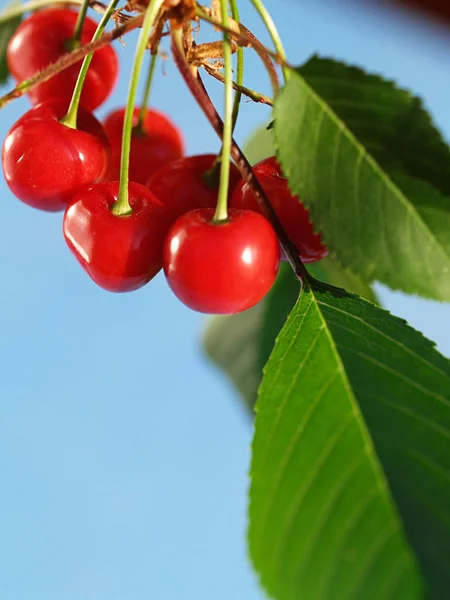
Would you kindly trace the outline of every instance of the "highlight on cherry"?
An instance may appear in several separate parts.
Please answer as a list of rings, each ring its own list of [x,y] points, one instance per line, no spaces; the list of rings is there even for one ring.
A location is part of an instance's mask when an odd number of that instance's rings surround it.
[[[82,0],[70,6],[62,2],[30,3],[28,12],[10,38],[6,52],[7,67],[17,86],[0,100],[0,108],[13,99],[26,94],[33,106],[11,127],[2,145],[2,163],[5,180],[17,199],[36,209],[52,212],[63,211],[63,232],[67,246],[95,284],[112,292],[129,292],[148,284],[162,268],[175,295],[190,308],[206,313],[232,314],[246,310],[264,298],[276,280],[280,258],[289,260],[300,280],[305,273],[303,263],[321,260],[328,253],[300,198],[292,195],[275,157],[253,167],[232,137],[243,95],[257,103],[272,104],[274,100],[244,86],[244,47],[255,49],[266,68],[275,96],[280,88],[278,66],[289,77],[283,50],[268,12],[259,1],[254,3],[273,37],[277,52],[268,51],[240,22],[236,0],[213,2],[209,9],[192,0],[156,0],[138,3],[131,0],[123,9],[113,0],[108,5]],[[170,38],[170,52],[182,78],[219,137],[216,154],[186,155],[186,138],[174,119],[151,105],[151,93],[156,65],[166,37]],[[113,110],[101,124],[93,114],[113,92],[120,72],[120,41],[133,29],[139,29],[126,105]],[[212,102],[199,70],[223,82],[224,98],[222,117]],[[217,42],[198,42],[193,34],[213,25],[220,37]],[[138,97],[139,84],[144,92]]]

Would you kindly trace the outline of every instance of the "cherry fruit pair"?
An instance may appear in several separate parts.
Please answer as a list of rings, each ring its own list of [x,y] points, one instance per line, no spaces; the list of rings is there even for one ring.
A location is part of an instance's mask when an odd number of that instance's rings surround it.
[[[119,183],[113,182],[95,185],[77,194],[66,209],[63,226],[66,242],[83,268],[98,285],[110,291],[118,292],[131,291],[143,286],[155,276],[163,266],[169,285],[179,299],[192,309],[205,313],[232,314],[250,308],[265,296],[275,281],[279,264],[279,247],[276,235],[268,221],[253,211],[231,211],[227,221],[218,224],[213,221],[214,209],[198,209],[185,213],[171,226],[171,219],[164,206],[149,190],[139,184],[129,183],[129,197],[133,213],[117,217],[111,210],[118,197]]]
[[[129,183],[129,199],[133,213],[117,217],[111,210],[118,198],[119,183],[97,184],[81,191],[73,198],[65,212],[63,228],[68,245],[84,269],[99,286],[111,291],[131,291],[146,284],[163,266],[169,285],[183,302],[195,310],[225,314],[239,312],[257,303],[271,288],[277,273],[279,261],[279,247],[275,233],[266,219],[252,211],[230,211],[229,219],[218,224],[213,221],[214,209],[217,199],[217,188],[213,188],[206,175],[217,160],[215,154],[181,158],[163,167],[150,178],[149,189],[135,183]],[[238,170],[231,164],[231,180],[235,186],[239,178]]]

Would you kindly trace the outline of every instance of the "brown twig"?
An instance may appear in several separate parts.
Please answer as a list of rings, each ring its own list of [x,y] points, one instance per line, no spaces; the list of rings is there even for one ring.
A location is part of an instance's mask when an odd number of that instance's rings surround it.
[[[290,64],[276,52],[274,52],[265,47],[251,31],[241,23],[239,23],[230,17],[230,27],[224,27],[220,21],[212,16],[207,8],[197,3],[197,17],[209,23],[219,30],[227,33],[242,46],[247,47],[251,47],[257,52],[265,66],[271,80],[275,95],[279,88],[279,81],[277,72],[273,63],[272,59],[277,63],[285,67],[292,68]]]
[[[252,100],[257,103],[265,104],[269,106],[273,106],[273,100],[267,96],[243,86],[239,85],[233,81],[232,84],[234,89],[238,91]],[[218,71],[205,63],[206,64],[199,65],[204,68],[207,73],[214,78],[224,84],[224,76]]]
[[[299,256],[299,251],[286,234],[269,200],[254,173],[250,164],[233,138],[232,145],[232,156],[242,176],[252,189],[277,235],[288,260],[297,276],[301,281],[308,276],[307,272]],[[194,76],[183,52],[182,46],[177,37],[177,31],[172,31],[172,40],[171,47],[175,63],[187,86],[219,137],[223,139],[223,122],[212,103],[199,75]]]
[[[247,47],[251,47],[256,51],[264,65],[270,78],[273,90],[274,96],[277,94],[280,86],[278,74],[272,60],[272,57],[279,62],[279,58],[278,54],[272,52],[267,49],[250,30],[230,17],[230,27],[224,27],[221,22],[211,16],[206,8],[197,3],[197,17],[204,20],[223,32],[227,33],[242,46]]]

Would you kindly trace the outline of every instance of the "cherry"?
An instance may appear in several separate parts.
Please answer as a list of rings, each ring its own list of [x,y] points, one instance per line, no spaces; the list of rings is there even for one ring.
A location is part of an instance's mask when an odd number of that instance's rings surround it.
[[[131,140],[129,176],[131,180],[142,184],[146,183],[150,175],[164,165],[183,156],[184,150],[184,143],[179,130],[167,116],[156,110],[147,110],[143,125],[142,132],[137,127],[140,108],[135,108],[133,121],[134,127]],[[121,108],[114,111],[107,117],[104,123],[105,131],[110,141],[112,149],[110,168],[108,172],[108,179],[115,180],[119,179],[121,159],[122,134],[125,109]]]
[[[100,124],[93,115],[80,107],[78,115],[78,129],[69,128],[58,121],[65,116],[65,107],[58,101],[47,101],[31,109],[20,118],[9,131],[3,144],[2,163],[6,182],[13,193],[23,202],[41,210],[52,211],[63,210],[67,203],[78,189],[101,179],[107,171],[109,156],[109,144]]]
[[[206,172],[210,170],[216,161],[217,155],[209,154],[181,158],[162,167],[149,178],[147,186],[162,202],[175,219],[184,213],[199,208],[216,208],[218,188],[208,184],[203,177]],[[230,193],[238,182],[240,177],[237,167],[231,163],[230,176]]]
[[[253,171],[269,199],[281,223],[290,239],[297,247],[300,253],[301,260],[306,263],[314,262],[325,258],[328,254],[328,250],[322,243],[320,233],[315,233],[313,225],[309,220],[309,211],[300,201],[298,197],[292,195],[289,189],[287,180],[283,175],[280,166],[277,162],[275,157],[271,157],[262,161],[253,167]],[[265,214],[249,185],[243,179],[236,187],[232,196],[230,206],[237,209],[248,209]]]
[[[67,244],[83,268],[97,285],[109,291],[116,292],[126,292],[136,290],[150,281],[162,267],[162,251],[164,239],[170,226],[163,204],[144,186],[132,182],[128,183],[129,201],[133,211],[130,215],[117,216],[110,210],[118,198],[119,182],[98,183],[79,191],[67,207],[63,221],[63,231]]]
[[[18,83],[29,78],[53,63],[70,50],[70,43],[78,16],[76,12],[66,9],[50,8],[35,12],[21,23],[9,43],[7,49],[7,61],[9,70]],[[118,60],[114,49],[109,45],[95,52],[86,79],[81,97],[81,104],[88,110],[92,111],[105,101],[114,87],[118,74]],[[34,105],[54,97],[60,99],[67,107],[71,98],[81,65],[80,61],[57,74],[47,81],[36,86],[27,93]],[[81,36],[81,44],[90,43],[98,25],[92,19],[86,17]]]
[[[218,314],[232,314],[248,309],[260,301],[270,290],[277,276],[280,254],[278,239],[269,222],[260,214],[250,211],[229,210],[229,218],[226,222],[216,223],[212,222],[214,209],[197,209],[181,216],[171,228],[165,240],[163,252],[163,263],[165,275],[172,290],[185,305],[200,312]]]

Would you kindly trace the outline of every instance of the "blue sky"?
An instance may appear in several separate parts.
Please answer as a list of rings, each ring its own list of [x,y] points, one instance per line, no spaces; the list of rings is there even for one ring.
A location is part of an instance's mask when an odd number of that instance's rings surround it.
[[[3,280],[0,319],[1,406],[0,433],[0,595],[3,600],[144,600],[221,600],[262,598],[246,559],[245,534],[247,479],[252,424],[230,386],[203,358],[199,341],[205,318],[184,308],[169,291],[162,276],[137,293],[113,296],[95,287],[68,252],[61,235],[61,215],[41,214],[16,201],[0,180],[1,217],[0,258]],[[450,43],[444,33],[414,19],[398,22],[355,2],[268,0],[293,62],[301,62],[314,52],[343,59],[381,73],[420,94],[449,140],[450,134],[448,66]],[[170,60],[158,72],[153,98],[154,106],[165,109],[183,129],[190,154],[218,150],[218,141],[181,82]],[[379,289],[385,305],[436,341],[443,352],[450,356],[450,307]],[[125,101],[134,36],[128,36],[126,49],[116,44],[122,61],[122,76],[114,97],[99,112],[100,116]],[[270,115],[266,108],[245,102],[236,137],[242,140]],[[22,99],[0,112],[0,138],[29,105]],[[248,85],[268,93],[264,72],[249,53]],[[240,0],[243,21],[267,41],[248,0]],[[211,88],[217,103],[221,101],[221,87],[214,83]],[[215,39],[211,30],[204,29],[204,41]]]

